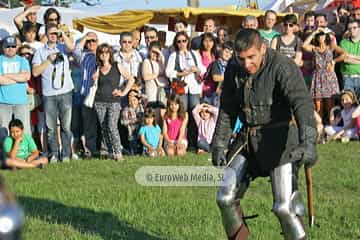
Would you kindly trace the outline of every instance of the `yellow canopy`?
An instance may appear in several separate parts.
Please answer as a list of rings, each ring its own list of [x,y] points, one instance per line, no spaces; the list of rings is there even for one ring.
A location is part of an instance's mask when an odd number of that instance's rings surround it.
[[[261,25],[264,12],[263,10],[242,8],[238,9],[234,6],[227,6],[229,7],[215,8],[190,8],[192,7],[151,10],[125,10],[115,14],[95,17],[89,17],[81,19],[73,19],[73,27],[81,31],[85,28],[84,27],[98,31],[113,34],[118,34],[125,31],[131,31],[135,29],[140,28],[147,24],[168,24],[173,19],[182,19],[191,24],[202,25],[203,20],[210,17],[215,19],[217,25],[225,25],[230,29],[239,29],[240,27],[242,18],[247,15],[252,15],[258,17]],[[279,14],[280,18],[286,14]]]

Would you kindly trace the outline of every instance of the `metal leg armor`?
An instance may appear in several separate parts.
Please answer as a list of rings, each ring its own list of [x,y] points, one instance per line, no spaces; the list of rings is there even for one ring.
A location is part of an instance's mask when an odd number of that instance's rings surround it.
[[[249,185],[249,181],[246,176],[247,172],[247,161],[242,155],[238,155],[230,164],[225,170],[223,183],[217,193],[217,203],[220,209],[222,217],[223,225],[227,234],[229,240],[246,240],[249,233],[247,226],[244,224],[242,212],[240,206],[240,200],[246,191]]]
[[[284,240],[301,240],[306,239],[306,235],[303,224],[300,217],[304,216],[304,207],[301,201],[301,195],[299,191],[297,191],[297,185],[296,178],[297,170],[294,169],[294,165],[292,163],[288,163],[278,167],[273,170],[270,175],[272,184],[272,188],[274,201],[273,209],[272,210],[279,219],[284,236]]]

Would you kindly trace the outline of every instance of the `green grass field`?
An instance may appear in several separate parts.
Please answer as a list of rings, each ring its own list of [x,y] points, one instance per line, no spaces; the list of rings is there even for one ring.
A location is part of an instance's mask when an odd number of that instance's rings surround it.
[[[209,166],[208,155],[199,156],[189,153],[184,159],[174,158],[149,159],[143,157],[129,158],[123,163],[101,160],[78,161],[65,164],[53,164],[42,170],[2,171],[7,182],[26,212],[26,224],[23,237],[30,240],[91,239],[185,239],[189,240],[216,239],[227,239],[224,235],[219,212],[215,201],[216,187],[144,187],[135,182],[134,175],[137,169],[146,165],[180,165],[184,166],[199,165]],[[315,197],[315,208],[317,227],[309,230],[309,239],[330,240],[351,240],[360,239],[360,143],[341,144],[337,143],[319,146],[319,162],[313,169],[313,177]],[[270,184],[266,178],[259,179],[251,183],[242,203],[246,215],[260,214],[257,218],[248,221],[251,233],[250,239],[274,240],[281,239],[278,221],[271,211],[272,203]],[[305,193],[304,174],[301,170],[301,190]]]

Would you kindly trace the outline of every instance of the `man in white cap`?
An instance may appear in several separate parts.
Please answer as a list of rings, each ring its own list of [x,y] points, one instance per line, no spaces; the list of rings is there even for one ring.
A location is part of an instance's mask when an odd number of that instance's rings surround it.
[[[27,87],[27,82],[30,78],[30,66],[28,62],[25,58],[21,57],[16,54],[17,50],[16,39],[14,36],[9,36],[4,38],[2,47],[4,54],[0,56],[0,141],[1,147],[4,138],[8,135],[7,127],[12,117],[20,119],[24,124],[24,129],[26,133],[31,133],[30,126],[30,116],[28,103],[28,99],[26,91]]]

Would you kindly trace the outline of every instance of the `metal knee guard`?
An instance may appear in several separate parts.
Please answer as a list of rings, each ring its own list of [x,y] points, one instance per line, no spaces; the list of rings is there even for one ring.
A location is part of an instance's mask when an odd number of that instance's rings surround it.
[[[246,232],[248,233],[247,229],[243,222],[239,199],[243,196],[248,186],[249,182],[246,177],[247,169],[247,164],[246,160],[242,155],[238,155],[231,163],[229,167],[225,169],[224,176],[224,181],[217,193],[217,203],[220,209],[225,230],[229,238],[237,234],[242,227],[246,228]]]
[[[274,199],[273,212],[278,218],[280,222],[284,236],[284,240],[298,240],[305,239],[305,230],[300,218],[304,215],[304,207],[301,201],[301,196],[300,192],[294,190],[294,175],[295,173],[293,168],[292,163],[289,163],[278,167],[273,170],[271,174],[272,187]]]

